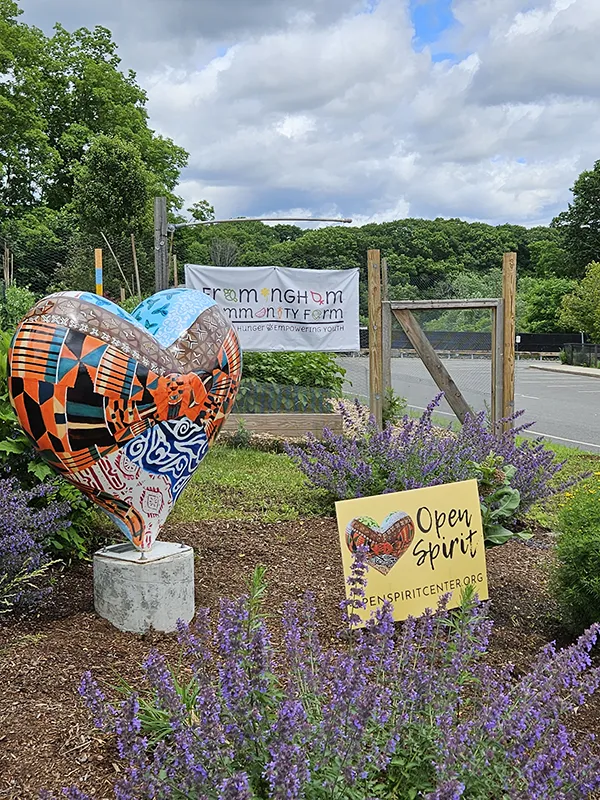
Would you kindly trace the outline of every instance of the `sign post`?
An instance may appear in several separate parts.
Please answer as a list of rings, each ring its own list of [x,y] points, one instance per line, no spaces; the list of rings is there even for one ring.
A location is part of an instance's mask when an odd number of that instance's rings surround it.
[[[101,248],[95,248],[95,272],[96,294],[103,297],[103,252]]]
[[[370,411],[375,420],[378,427],[382,427],[383,421],[383,372],[382,353],[383,349],[382,326],[382,292],[381,269],[381,255],[379,250],[368,250],[367,255],[368,287],[369,344],[369,383]]]
[[[515,368],[516,300],[517,262],[517,252],[504,253],[503,260],[503,268],[504,334],[503,340],[504,358],[503,391],[503,418],[510,418],[514,413]]]

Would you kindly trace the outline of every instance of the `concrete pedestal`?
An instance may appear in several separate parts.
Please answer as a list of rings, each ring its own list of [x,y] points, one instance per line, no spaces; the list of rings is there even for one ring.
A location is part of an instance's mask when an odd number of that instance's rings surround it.
[[[96,612],[120,630],[135,633],[144,633],[151,629],[163,632],[175,631],[178,618],[190,622],[195,613],[194,592],[194,550],[190,547],[172,543],[156,541],[150,552],[142,554],[130,544],[118,544],[103,549],[95,553],[93,561],[94,577],[94,600]]]

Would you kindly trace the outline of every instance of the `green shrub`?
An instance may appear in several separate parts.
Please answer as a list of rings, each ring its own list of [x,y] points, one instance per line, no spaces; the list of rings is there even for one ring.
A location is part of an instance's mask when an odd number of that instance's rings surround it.
[[[2,324],[8,330],[14,329],[24,316],[33,307],[38,297],[26,287],[22,287],[15,285],[10,285],[5,291],[2,304]]]
[[[346,372],[337,362],[334,354],[317,352],[271,353],[244,352],[243,375],[245,379],[250,379],[260,383],[267,383],[285,386],[293,386],[328,389],[333,397],[340,397]]]
[[[560,533],[557,544],[555,564],[552,579],[552,588],[565,620],[576,630],[582,629],[593,622],[600,621],[600,472],[596,472],[589,480],[583,482],[575,492],[566,492],[564,496],[565,500],[559,512],[559,529]]]
[[[123,301],[118,303],[122,308],[129,313],[132,313],[138,305],[142,302],[142,298],[136,295],[127,298]]]
[[[243,378],[241,382],[235,403],[235,412],[243,414],[260,413],[330,413],[332,409],[332,389],[259,382],[249,378]]]
[[[382,419],[384,425],[389,424],[396,425],[400,423],[407,412],[407,399],[395,393],[392,387],[388,387],[383,400]]]

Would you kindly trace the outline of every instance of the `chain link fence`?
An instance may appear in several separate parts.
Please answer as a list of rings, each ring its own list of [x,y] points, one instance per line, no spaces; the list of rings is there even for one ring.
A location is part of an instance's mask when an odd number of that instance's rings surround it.
[[[563,347],[561,358],[565,364],[584,367],[597,368],[600,366],[599,359],[599,349],[600,345],[596,344],[574,343],[566,343]]]
[[[480,328],[489,328],[489,330],[469,331],[430,330],[441,316],[431,311],[413,311],[415,319],[425,331],[428,339],[450,375],[470,406],[476,411],[489,410],[491,406],[492,365],[491,358],[492,337],[491,328],[492,313],[490,309],[469,309],[469,318]],[[409,341],[400,323],[392,315],[392,344],[390,370],[391,386],[394,394],[406,400],[409,412],[419,415],[439,392],[438,387]],[[367,405],[369,401],[369,360],[368,349],[362,349],[359,357],[340,357],[339,362],[346,371],[346,384],[343,390],[348,398],[356,398]],[[455,415],[447,402],[443,399],[436,413],[445,418],[455,420]]]

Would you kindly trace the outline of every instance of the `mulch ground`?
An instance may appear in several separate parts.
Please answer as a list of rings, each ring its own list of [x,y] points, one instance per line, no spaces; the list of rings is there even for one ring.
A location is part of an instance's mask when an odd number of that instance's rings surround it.
[[[66,572],[59,577],[53,593],[35,617],[4,619],[0,624],[0,799],[23,800],[36,797],[41,788],[56,790],[65,785],[78,785],[100,800],[112,798],[111,787],[121,768],[111,742],[94,728],[76,692],[82,673],[89,669],[101,680],[114,685],[119,676],[134,681],[141,661],[153,647],[175,657],[179,649],[173,636],[153,633],[143,636],[120,633],[94,614],[91,565]],[[253,567],[260,562],[268,567],[268,610],[275,622],[286,600],[299,597],[307,588],[315,593],[323,639],[333,639],[340,626],[339,604],[343,591],[336,522],[331,518],[273,525],[233,522],[206,523],[172,528],[162,538],[192,545],[196,551],[196,604],[217,608],[219,597],[243,594]],[[492,616],[495,622],[490,658],[496,665],[515,663],[518,671],[528,668],[541,646],[554,639],[565,645],[569,640],[556,621],[556,612],[547,591],[547,574],[552,544],[551,534],[540,532],[527,544],[513,543],[491,550],[487,557]],[[573,727],[578,732],[600,731],[600,701],[593,700],[577,717]]]

